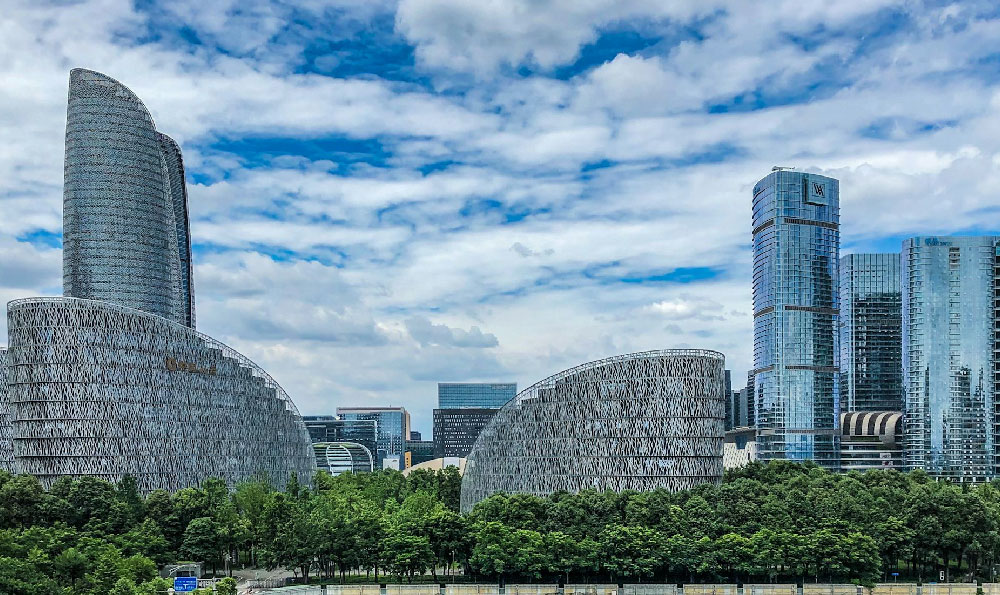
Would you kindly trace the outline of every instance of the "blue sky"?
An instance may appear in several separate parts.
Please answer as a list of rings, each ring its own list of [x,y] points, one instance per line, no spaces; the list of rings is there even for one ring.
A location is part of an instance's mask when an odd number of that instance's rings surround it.
[[[894,251],[908,235],[998,232],[1000,219],[1000,11],[995,2],[777,0],[773,2],[614,0],[563,1],[365,0],[127,2],[119,0],[44,3],[14,0],[0,16],[0,175],[0,299],[61,293],[61,186],[66,87],[70,67],[97,69],[124,82],[143,99],[161,129],[181,143],[187,169],[195,251],[199,328],[231,344],[267,368],[306,413],[328,413],[339,405],[405,405],[427,436],[438,381],[516,381],[523,386],[573,365],[622,352],[671,347],[701,347],[724,351],[737,379],[751,363],[750,191],[774,164],[796,167],[840,178],[843,251]]]

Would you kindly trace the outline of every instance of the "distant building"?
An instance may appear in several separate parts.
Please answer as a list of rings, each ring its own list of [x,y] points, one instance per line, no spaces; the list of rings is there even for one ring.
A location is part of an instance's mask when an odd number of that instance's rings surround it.
[[[778,169],[759,181],[752,190],[754,356],[757,444],[760,459],[812,460],[827,469],[838,470],[839,447],[838,330],[839,306],[839,180],[815,174]]]
[[[408,452],[411,454],[410,465],[417,465],[431,460],[435,458],[435,445],[434,441],[410,440],[407,443]]]
[[[726,432],[723,447],[723,469],[732,469],[745,466],[752,462],[758,460],[756,438],[756,429],[747,427],[741,427]]]
[[[478,502],[498,492],[545,495],[562,490],[574,493],[584,489],[624,491],[657,489],[682,490],[704,483],[721,482],[724,423],[724,355],[709,350],[677,349],[620,355],[570,368],[532,385],[506,404],[483,431],[468,458],[461,489],[461,509],[468,512]]]
[[[421,433],[419,431],[411,430],[409,436],[408,440],[411,441],[420,441],[422,437]]]
[[[434,428],[433,432],[434,454],[435,458],[450,457],[467,457],[481,432],[490,422],[500,409],[482,408],[458,408],[456,409],[435,409],[433,413]]]
[[[303,416],[303,420],[313,443],[354,443],[362,445],[371,452],[373,460],[378,460],[377,436],[378,432],[378,421],[370,419],[339,419],[335,416]]]
[[[748,374],[747,384],[744,390],[745,392],[745,398],[747,405],[747,421],[746,425],[750,427],[756,427],[756,405],[754,375],[753,371],[749,371]]]
[[[903,462],[902,443],[902,412],[886,411],[884,412],[849,412],[841,414],[841,463],[843,471],[865,471],[871,469],[902,469]]]
[[[406,441],[410,434],[410,416],[406,409],[401,407],[337,407],[337,416],[344,420],[369,420],[377,422],[377,435],[376,439],[377,455],[377,460],[393,458],[403,461],[403,455],[406,451]],[[396,469],[400,468],[397,463]]]
[[[421,463],[417,463],[403,471],[403,475],[408,475],[413,472],[419,470],[424,470],[441,471],[450,466],[456,467],[460,474],[464,473],[466,462],[465,458],[449,457],[447,458],[437,458],[427,461]]]
[[[322,442],[313,444],[315,452],[318,469],[326,471],[335,476],[345,472],[357,473],[362,472],[371,472],[375,470],[375,461],[372,452],[365,446],[357,443],[347,442]]]
[[[845,411],[901,411],[903,407],[902,368],[902,322],[899,253],[884,254],[850,254],[840,258],[840,378],[841,408]]]
[[[487,408],[498,409],[517,395],[517,383],[438,383],[438,409],[470,408]]]
[[[982,482],[997,476],[1000,469],[1000,423],[998,385],[1000,381],[1000,274],[1000,236],[974,237],[917,237],[905,240],[902,249],[902,347],[905,400],[904,435],[904,466],[908,469],[922,469],[935,478],[946,478],[962,482]]]
[[[746,388],[736,391],[730,391],[727,399],[726,426],[727,431],[743,427],[748,427],[753,425],[753,399],[751,389]]]

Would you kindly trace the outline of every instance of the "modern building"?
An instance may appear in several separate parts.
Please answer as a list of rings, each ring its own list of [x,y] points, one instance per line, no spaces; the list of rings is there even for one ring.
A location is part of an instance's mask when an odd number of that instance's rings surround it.
[[[903,425],[902,421],[903,413],[896,411],[882,412],[847,412],[841,414],[841,463],[843,471],[865,471],[871,469],[892,469],[901,470],[903,466],[902,435]]]
[[[398,461],[395,465],[388,468],[402,469],[399,465],[403,463],[406,450],[406,443],[411,431],[410,414],[402,407],[338,407],[336,411],[338,418],[350,421],[361,420],[376,421],[378,433],[376,439],[377,459],[376,467],[385,467],[378,462],[390,458]]]
[[[725,429],[727,431],[739,428],[748,427],[753,425],[753,399],[750,389],[745,388],[737,391],[729,391],[729,397],[727,400]]]
[[[426,441],[420,440],[411,440],[407,442],[407,448],[410,455],[410,466],[420,464],[431,460],[435,458],[435,443],[431,440]]]
[[[349,420],[339,419],[335,416],[303,416],[304,423],[313,443],[354,443],[362,445],[372,453],[373,459],[377,461],[377,420]]]
[[[740,427],[726,432],[724,437],[723,464],[724,469],[733,469],[745,466],[758,460],[756,437],[756,429],[751,427]]]
[[[436,458],[449,457],[467,458],[480,434],[500,409],[482,408],[456,408],[454,409],[434,409],[433,414],[433,432],[434,454]]]
[[[421,441],[422,437],[421,433],[419,431],[411,430],[409,436],[408,441]]]
[[[462,483],[461,509],[468,512],[480,501],[497,492],[545,495],[561,490],[576,492],[585,489],[618,490],[686,489],[705,482],[719,482],[723,472],[724,356],[718,352],[699,350],[665,350],[622,355],[584,364],[551,376],[522,391],[499,412],[481,434],[467,460]]]
[[[6,371],[7,352],[6,347],[0,347],[0,470],[5,470],[9,472],[17,472],[13,450],[11,416],[9,399],[7,394]]]
[[[316,460],[317,468],[334,476],[347,472],[357,473],[366,472],[371,472],[375,470],[375,461],[372,451],[365,446],[357,443],[347,442],[322,442],[313,444]]]
[[[840,403],[843,411],[901,411],[903,406],[902,373],[902,322],[899,253],[884,254],[849,254],[840,258],[840,298],[841,302],[839,323],[840,343]]]
[[[126,86],[100,73],[79,69],[71,71],[67,122],[64,203],[64,297],[17,299],[8,304],[9,349],[4,367],[6,406],[10,416],[14,470],[35,475],[47,487],[63,476],[97,476],[113,482],[131,474],[143,492],[192,486],[212,476],[233,483],[261,476],[280,486],[294,473],[307,484],[316,465],[306,428],[291,399],[266,372],[235,350],[195,330],[186,197],[182,161],[177,145],[157,131],[142,102]]]
[[[744,399],[746,403],[746,417],[747,421],[746,425],[750,427],[756,427],[756,404],[754,380],[755,378],[753,371],[749,371],[748,374],[747,384],[744,390]]]
[[[84,69],[73,69],[70,75],[65,146],[63,278],[64,296],[108,302],[148,312],[190,327],[194,327],[194,296],[187,200],[183,163],[179,147],[172,139],[156,130],[153,119],[140,99],[121,83],[105,75]]]
[[[839,351],[838,343],[839,291],[838,255],[839,247],[839,180],[823,176],[777,168],[753,186],[753,243],[754,387],[758,453],[763,462],[774,459],[811,460],[831,470],[839,469],[839,390],[838,385]]]
[[[904,241],[902,248],[902,345],[905,410],[904,425],[904,466],[908,469],[924,469],[930,476],[964,482],[986,481],[1000,474],[1000,400],[997,393],[1000,375],[1000,236],[974,237],[916,237]]]
[[[498,409],[517,395],[517,387],[516,383],[438,383],[438,409],[487,408]]]

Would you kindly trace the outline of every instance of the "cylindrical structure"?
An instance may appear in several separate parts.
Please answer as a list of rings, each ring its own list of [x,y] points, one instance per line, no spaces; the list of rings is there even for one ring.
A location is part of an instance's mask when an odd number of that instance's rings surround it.
[[[316,457],[317,469],[329,472],[332,476],[347,472],[357,473],[374,471],[374,458],[370,449],[359,443],[347,442],[322,442],[313,444]]]
[[[480,435],[468,458],[462,484],[461,507],[467,512],[478,502],[497,492],[544,495],[561,490],[576,492],[584,489],[619,490],[686,489],[705,482],[720,482],[723,470],[724,380],[724,356],[718,352],[701,350],[665,350],[623,355],[585,364],[550,377],[524,390],[504,406]]]
[[[314,453],[304,423],[290,398],[271,377],[241,354],[210,337],[158,316],[105,302],[67,298],[34,298],[12,301],[8,306],[9,347],[6,370],[13,431],[13,451],[21,471],[37,476],[46,487],[62,476],[98,476],[113,482],[130,474],[144,493],[160,488],[172,491],[197,484],[209,477],[220,477],[232,485],[247,478],[264,477],[282,487],[294,471],[302,483],[308,483],[315,468]]]
[[[71,73],[68,99],[64,181],[63,281],[65,296],[108,301],[151,313],[192,326],[190,272],[182,270],[190,265],[186,212],[186,197],[183,185],[183,169],[176,145],[158,133],[148,111],[138,97],[122,84],[104,74],[76,68]],[[180,262],[182,253],[188,257],[185,263]]]

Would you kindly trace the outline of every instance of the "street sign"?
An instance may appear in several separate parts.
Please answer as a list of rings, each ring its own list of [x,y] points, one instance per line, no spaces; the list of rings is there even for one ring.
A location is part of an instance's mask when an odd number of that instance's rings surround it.
[[[940,581],[945,581],[945,573],[944,571],[940,571],[939,573],[940,577]]]
[[[197,577],[175,577],[174,582],[174,590],[177,592],[191,592],[197,589],[198,585],[198,581]]]

